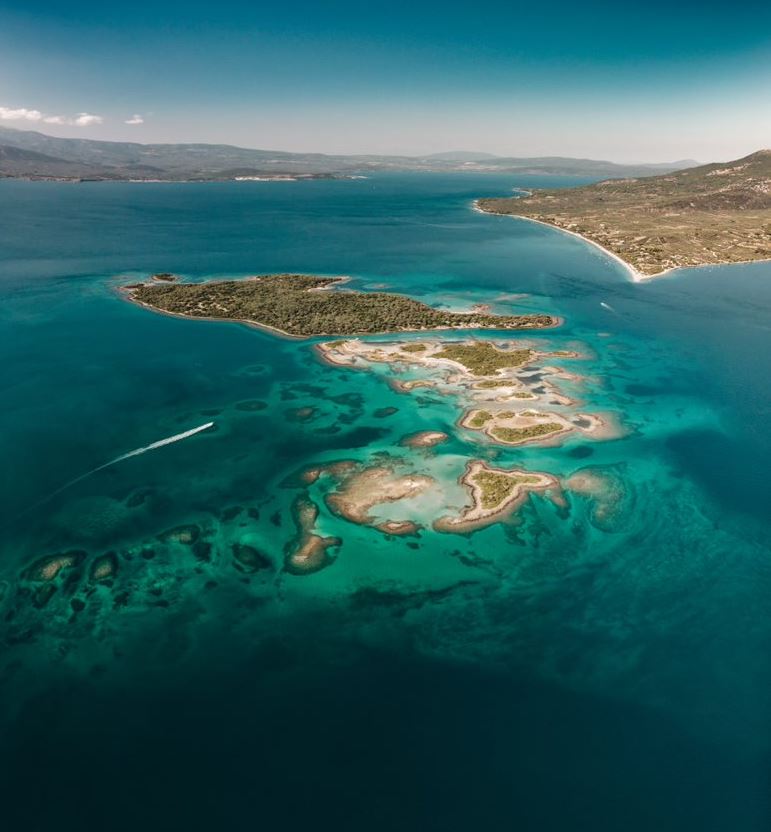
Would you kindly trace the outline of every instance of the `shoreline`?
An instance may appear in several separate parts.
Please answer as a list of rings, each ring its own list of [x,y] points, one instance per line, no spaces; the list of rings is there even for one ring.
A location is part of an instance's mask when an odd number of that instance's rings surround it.
[[[205,316],[197,316],[163,310],[135,298],[132,293],[131,289],[124,287],[118,287],[118,293],[125,301],[154,313],[178,319],[193,321],[198,320],[216,323],[237,324],[256,329],[288,340],[297,341],[307,340],[313,336],[296,336],[265,324],[244,319],[224,318]],[[322,338],[331,336],[318,336]]]
[[[645,274],[641,272],[619,255],[605,247],[601,244],[579,233],[566,229],[554,224],[522,215],[501,213],[485,210],[479,206],[479,199],[472,202],[472,211],[489,216],[495,216],[510,217],[534,223],[571,235],[596,248],[621,265],[630,276],[633,283],[643,283],[664,276],[673,272],[712,267],[735,266],[756,263],[771,263],[771,258],[766,258],[746,260],[726,261],[670,267],[653,274]]]
[[[532,472],[523,468],[500,469],[490,465],[485,460],[473,459],[468,461],[462,474],[458,477],[457,482],[466,489],[471,504],[466,504],[457,515],[447,515],[436,519],[432,525],[433,529],[440,532],[465,534],[472,533],[495,523],[502,522],[513,516],[528,499],[532,493],[543,494],[551,489],[560,489],[560,482],[554,475],[542,472]],[[519,483],[515,481],[511,492],[506,499],[497,506],[489,509],[482,508],[482,492],[480,486],[473,481],[476,474],[486,472],[507,475],[513,478],[519,475],[541,479],[536,483]]]
[[[117,286],[117,292],[125,301],[158,314],[164,315],[183,320],[238,324],[253,328],[294,341],[311,341],[315,339],[342,338],[347,339],[421,333],[463,332],[476,331],[488,333],[536,332],[558,328],[564,324],[564,317],[549,314],[552,324],[542,326],[508,328],[486,327],[467,325],[460,325],[453,327],[438,327],[432,328],[387,330],[375,332],[361,332],[344,335],[340,333],[331,332],[308,335],[295,335],[267,324],[247,319],[193,315],[161,309],[136,298],[133,293],[136,283],[128,286]],[[330,285],[311,289],[308,291],[331,291],[335,289]],[[338,282],[345,283],[352,279],[348,276],[341,276]],[[154,283],[145,281],[142,285],[154,285]],[[255,278],[248,277],[242,279],[251,280]]]
[[[473,211],[488,216],[499,216],[510,217],[538,224],[573,236],[593,246],[621,265],[630,276],[633,282],[640,283],[646,280],[666,273],[666,271],[652,275],[646,275],[640,272],[618,255],[600,244],[578,233],[547,222],[516,214],[506,214],[484,210],[479,205],[479,200],[473,200]]]

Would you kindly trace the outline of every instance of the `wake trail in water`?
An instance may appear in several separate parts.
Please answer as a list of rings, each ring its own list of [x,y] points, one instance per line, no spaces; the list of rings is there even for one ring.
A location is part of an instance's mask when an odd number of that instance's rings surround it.
[[[601,300],[600,305],[600,306],[611,312],[615,313],[616,311],[611,305]]]
[[[184,432],[159,440],[146,446],[135,449],[120,456],[102,466],[94,470],[99,470],[104,467],[118,462],[173,443],[183,440],[214,426],[214,422],[209,422],[202,425]]]
[[[207,422],[207,423],[175,435],[159,440],[148,445],[132,450],[86,472],[71,480],[24,510],[22,515],[47,502],[66,490],[94,474],[122,461],[183,440],[213,427],[215,422]]]

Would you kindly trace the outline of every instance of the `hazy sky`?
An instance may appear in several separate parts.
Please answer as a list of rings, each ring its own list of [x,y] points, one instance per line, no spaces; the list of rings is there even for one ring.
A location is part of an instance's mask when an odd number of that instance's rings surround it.
[[[319,0],[177,3],[0,0],[0,124],[65,136],[143,141],[202,141],[301,151],[419,154],[460,148],[509,155],[568,155],[628,161],[732,159],[771,144],[771,2],[662,0],[614,2],[431,2]]]

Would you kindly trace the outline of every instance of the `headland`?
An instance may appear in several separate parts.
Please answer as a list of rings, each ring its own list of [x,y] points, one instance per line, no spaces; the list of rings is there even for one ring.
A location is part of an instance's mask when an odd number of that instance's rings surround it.
[[[556,227],[590,242],[621,263],[636,281],[663,275],[675,269],[757,261],[771,259],[771,150],[762,150],[736,161],[706,165],[664,175],[645,178],[609,180],[582,187],[542,190],[509,198],[476,200],[475,208],[484,213],[510,215]]]

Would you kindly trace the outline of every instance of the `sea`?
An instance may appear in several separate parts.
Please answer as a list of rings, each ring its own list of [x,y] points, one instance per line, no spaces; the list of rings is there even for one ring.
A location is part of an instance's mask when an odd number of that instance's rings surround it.
[[[620,265],[584,241],[529,221],[479,214],[472,201],[522,188],[569,186],[589,180],[521,175],[378,173],[361,180],[215,183],[0,182],[0,820],[3,830],[273,830],[762,832],[771,820],[771,262],[676,271],[650,282],[633,283]],[[458,425],[458,401],[431,389],[399,391],[387,366],[351,370],[322,362],[312,340],[291,340],[236,323],[183,320],[127,303],[119,287],[167,271],[191,281],[283,272],[349,276],[348,289],[396,291],[440,308],[557,314],[563,325],[536,333],[476,332],[463,335],[540,345],[567,374],[566,389],[588,413],[612,414],[619,433],[602,443],[579,434],[556,446],[501,447]],[[438,481],[443,499],[412,507],[423,528],[414,536],[389,535],[331,512],[322,486],[299,483],[297,471],[345,459],[367,466],[394,460]],[[465,535],[435,531],[431,520],[464,507],[465,492],[458,480],[471,459],[551,473],[563,482],[577,472],[600,475],[613,485],[602,501],[567,489],[562,505],[534,495],[511,517]],[[298,532],[295,501],[304,494],[318,506],[317,532],[341,539],[323,569],[299,574],[285,566]],[[427,451],[404,448],[402,437],[420,430],[444,431],[450,440]]]

